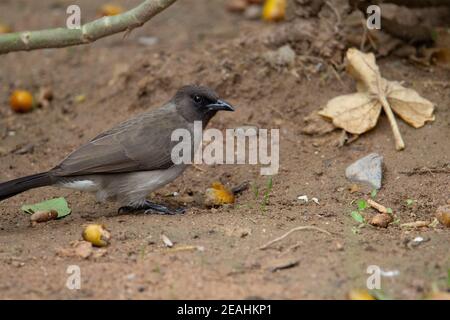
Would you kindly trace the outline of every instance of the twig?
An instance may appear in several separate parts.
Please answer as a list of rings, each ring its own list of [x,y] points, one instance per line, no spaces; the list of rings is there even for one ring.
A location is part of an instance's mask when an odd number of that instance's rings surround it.
[[[300,261],[301,260],[294,260],[296,261],[292,261],[270,268],[271,273],[272,272],[276,272],[278,271],[287,269],[295,267],[299,265]]]
[[[445,166],[441,168],[430,168],[426,167],[420,168],[415,168],[410,171],[401,171],[398,173],[403,174],[404,174],[408,176],[417,175],[431,174],[432,175],[435,173],[450,173],[450,166],[449,168],[445,168]]]
[[[0,54],[16,51],[26,51],[44,48],[58,48],[70,46],[90,43],[107,36],[124,31],[128,33],[135,28],[140,27],[154,16],[168,7],[173,4],[176,0],[146,0],[138,6],[124,13],[114,16],[107,16],[85,24],[78,29],[59,28],[35,31],[28,31],[4,34],[0,36]]]
[[[294,228],[289,231],[283,235],[275,239],[270,241],[264,245],[258,248],[261,250],[264,250],[268,248],[275,243],[282,240],[294,232],[298,231],[307,230],[314,230],[318,231],[331,235],[331,233],[323,229],[313,226],[301,226]]]
[[[394,137],[396,149],[397,150],[399,151],[404,149],[405,145],[392,110],[386,98],[385,93],[384,95],[385,90],[382,90],[381,86],[382,84],[382,80],[380,76],[378,76],[377,79],[378,93],[378,97],[388,118],[388,120],[391,126]]]
[[[388,211],[386,207],[378,203],[371,199],[367,199],[367,203],[373,208],[382,213],[388,213]]]

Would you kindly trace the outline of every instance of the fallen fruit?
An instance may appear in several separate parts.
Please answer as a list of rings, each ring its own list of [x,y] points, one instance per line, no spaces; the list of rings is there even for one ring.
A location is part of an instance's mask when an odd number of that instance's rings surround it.
[[[284,19],[285,18],[286,10],[286,0],[266,0],[266,1],[263,8],[263,19],[267,21],[279,21]]]
[[[53,98],[53,93],[51,88],[47,87],[42,87],[44,88],[41,88],[38,95],[37,102],[38,106],[43,107],[45,107],[44,108],[49,106],[50,102]]]
[[[82,234],[84,240],[85,240],[91,243],[95,246],[99,247],[103,247],[108,245],[111,237],[110,232],[105,229],[102,225],[96,224],[91,224],[86,226]]]
[[[443,225],[447,227],[450,227],[450,205],[439,206],[438,208],[435,215],[438,221]]]
[[[3,34],[12,32],[12,30],[9,26],[4,24],[0,24],[0,34]]]
[[[207,189],[205,195],[205,205],[209,207],[214,206],[218,206],[226,204],[230,204],[234,203],[235,199],[234,194],[223,185],[218,182],[212,183],[212,187]]]
[[[392,218],[389,214],[383,213],[375,215],[370,221],[370,224],[377,227],[386,228],[392,222]]]
[[[10,106],[12,110],[18,113],[25,113],[31,111],[33,107],[33,97],[31,93],[25,90],[14,90],[10,97]]]
[[[352,289],[348,294],[348,298],[351,300],[376,300],[367,290],[361,289]]]
[[[98,11],[99,15],[104,16],[112,16],[120,14],[123,12],[124,12],[124,8],[121,6],[113,4],[103,4]]]
[[[43,211],[38,211],[34,213],[30,216],[30,221],[32,225],[36,225],[35,224],[49,221],[57,219],[58,215],[58,212],[55,210],[45,210]]]

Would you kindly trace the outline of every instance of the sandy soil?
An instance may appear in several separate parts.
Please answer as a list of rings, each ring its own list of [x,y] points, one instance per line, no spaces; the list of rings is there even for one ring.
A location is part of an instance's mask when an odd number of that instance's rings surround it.
[[[436,121],[418,130],[399,122],[407,147],[403,152],[395,152],[389,123],[383,114],[377,128],[346,147],[336,148],[339,132],[320,137],[302,135],[303,118],[331,98],[354,90],[354,82],[342,72],[342,85],[333,74],[321,73],[298,77],[288,70],[275,71],[259,58],[268,49],[260,39],[260,33],[269,33],[277,27],[257,21],[248,21],[223,9],[223,1],[187,0],[178,3],[126,38],[116,35],[87,46],[4,55],[0,57],[0,162],[0,181],[50,169],[75,148],[114,124],[167,101],[180,86],[190,83],[208,84],[238,108],[234,114],[219,114],[210,126],[221,129],[250,125],[281,129],[280,172],[274,178],[268,206],[263,209],[251,189],[240,195],[235,206],[209,209],[191,203],[187,214],[178,216],[118,215],[116,204],[100,205],[89,195],[53,188],[35,189],[0,203],[0,298],[63,299],[162,299],[229,298],[326,299],[345,298],[350,289],[365,287],[368,265],[379,265],[384,271],[399,270],[399,276],[382,278],[382,290],[388,297],[403,299],[421,298],[435,285],[445,290],[449,265],[449,232],[442,226],[407,231],[399,227],[401,223],[433,219],[436,208],[450,200],[449,174],[441,173],[408,176],[400,173],[418,167],[436,167],[450,163],[450,117],[449,72],[439,68],[421,68],[397,58],[385,58],[378,62],[385,78],[403,81],[436,104]],[[357,224],[350,216],[354,201],[367,196],[361,193],[350,193],[344,172],[349,163],[371,152],[377,152],[384,156],[385,164],[383,187],[375,199],[392,209],[399,222],[383,229],[366,226],[357,233],[351,232]],[[164,196],[177,191],[181,196],[201,194],[214,181],[219,180],[231,187],[248,180],[264,189],[268,178],[259,175],[259,166],[241,165],[222,165],[188,169],[183,176],[153,195],[160,201],[178,201]],[[0,20],[12,24],[16,30],[63,26],[67,1],[1,1]],[[104,257],[87,259],[60,257],[56,253],[81,237],[82,226],[91,222],[103,223],[111,231],[113,240]],[[66,218],[31,227],[28,216],[20,212],[20,205],[64,195],[74,212]],[[13,88],[24,88],[36,92],[43,86],[51,86],[55,96],[50,106],[25,114],[14,114],[9,110],[8,97]],[[293,228],[302,225],[316,226],[329,231],[331,235],[313,231],[296,232],[268,250],[258,250],[260,246]],[[68,265],[80,265],[82,280],[82,290],[69,290],[66,285]],[[194,245],[205,247],[203,251],[169,252],[160,239],[162,232],[179,246]],[[93,19],[101,1],[83,1],[79,2],[85,21]],[[154,46],[143,46],[136,40],[141,36],[156,36],[160,41]],[[418,235],[429,240],[411,250],[404,243]],[[305,194],[319,199],[320,204],[302,204],[296,197]],[[19,155],[12,151],[31,143],[34,151]],[[273,267],[297,261],[299,265],[272,273]],[[85,102],[75,102],[78,95],[85,95]],[[140,1],[125,1],[127,8]],[[415,199],[413,206],[406,205],[406,199]]]

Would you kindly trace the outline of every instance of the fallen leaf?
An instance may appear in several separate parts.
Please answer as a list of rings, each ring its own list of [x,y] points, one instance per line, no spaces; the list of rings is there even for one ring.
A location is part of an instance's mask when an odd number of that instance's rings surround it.
[[[428,121],[434,121],[434,104],[421,96],[416,91],[404,87],[397,82],[387,80],[382,78],[373,53],[364,53],[354,48],[350,48],[347,52],[347,71],[357,82],[357,93],[339,96],[331,99],[318,114],[324,117],[330,119],[335,126],[343,129],[348,132],[355,134],[361,134],[375,128],[382,109],[385,111],[391,126],[395,139],[396,149],[400,150],[404,149],[404,143],[395,118],[394,112],[407,123],[416,128],[420,128]]]
[[[28,204],[21,206],[21,210],[28,214],[32,214],[39,211],[50,211],[55,210],[58,214],[57,218],[61,218],[66,216],[70,214],[71,210],[68,206],[66,199],[62,197],[60,197],[34,204]]]

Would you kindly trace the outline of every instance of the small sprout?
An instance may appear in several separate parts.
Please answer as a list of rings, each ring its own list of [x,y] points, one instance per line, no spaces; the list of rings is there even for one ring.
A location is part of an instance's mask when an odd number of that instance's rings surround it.
[[[364,221],[365,221],[363,216],[357,211],[352,211],[351,214],[352,218],[356,221],[360,223],[364,223]]]
[[[264,194],[263,201],[263,206],[265,207],[269,202],[270,193],[272,189],[273,185],[273,181],[271,176],[268,180],[267,184],[267,188]]]
[[[256,200],[259,196],[259,188],[256,184],[252,184],[252,188],[254,195],[254,196]]]
[[[359,212],[360,211],[362,211],[366,209],[368,205],[367,206],[367,202],[363,199],[359,199],[361,200],[358,200],[357,204]]]
[[[393,212],[392,208],[387,208],[387,212],[390,216],[391,214],[392,216]]]
[[[416,201],[412,199],[407,199],[406,201],[406,205],[409,206],[410,206]]]
[[[377,189],[373,189],[371,192],[371,198],[373,198],[374,199],[377,195],[378,192]]]

